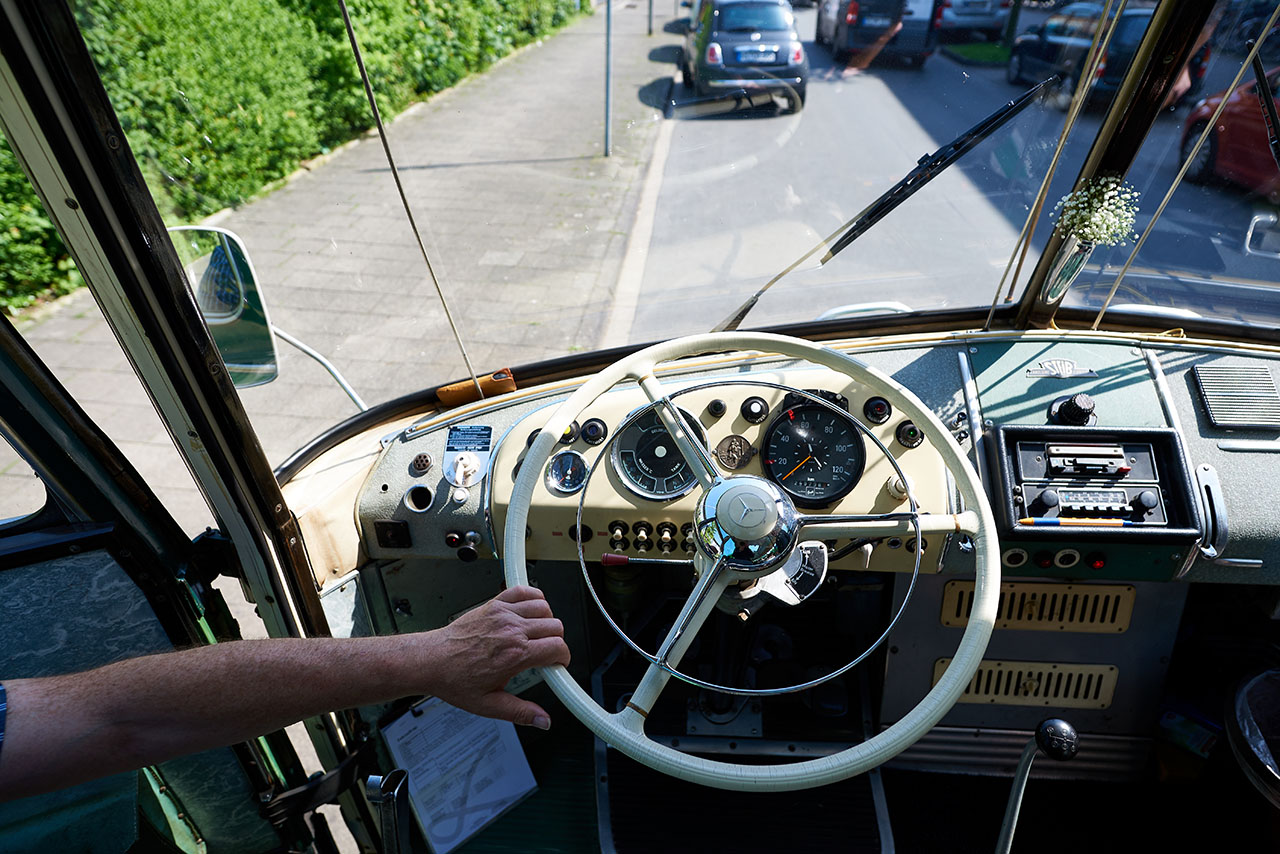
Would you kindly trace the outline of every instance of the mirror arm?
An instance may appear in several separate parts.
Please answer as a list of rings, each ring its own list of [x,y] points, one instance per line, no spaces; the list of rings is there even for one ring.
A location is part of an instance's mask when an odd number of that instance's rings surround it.
[[[362,413],[370,409],[331,362],[322,355],[298,339],[285,332],[273,323],[270,328],[273,334],[282,340],[296,348],[319,363],[332,377],[355,404]]]

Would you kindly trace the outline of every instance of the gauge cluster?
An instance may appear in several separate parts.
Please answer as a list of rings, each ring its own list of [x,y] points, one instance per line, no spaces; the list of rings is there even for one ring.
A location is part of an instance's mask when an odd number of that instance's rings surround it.
[[[722,476],[753,475],[771,479],[805,512],[881,513],[905,510],[908,504],[899,478],[885,454],[891,454],[907,477],[923,511],[951,512],[950,493],[943,464],[915,425],[897,414],[887,400],[851,383],[847,377],[818,367],[709,382],[671,382],[667,390],[689,433],[706,452]],[[605,553],[682,558],[694,547],[686,533],[700,492],[693,469],[682,455],[652,403],[636,388],[622,386],[594,401],[560,439],[561,445],[546,465],[530,509],[526,546],[530,559],[576,560],[580,546],[585,559],[597,560]],[[559,401],[529,413],[500,444],[493,456],[491,522],[498,539],[505,523],[507,500],[532,439]],[[877,551],[877,569],[909,571],[914,564],[914,542],[894,542]],[[941,542],[925,550],[936,554]]]

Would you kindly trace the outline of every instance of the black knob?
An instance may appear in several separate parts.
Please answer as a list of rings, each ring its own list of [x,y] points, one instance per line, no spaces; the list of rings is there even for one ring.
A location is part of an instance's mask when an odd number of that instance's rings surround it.
[[[476,549],[472,546],[468,545],[457,550],[457,556],[461,561],[469,563],[475,561],[478,556]]]
[[[593,418],[585,422],[582,427],[581,436],[589,445],[597,445],[604,441],[608,432],[607,427],[603,421],[597,418]]]
[[[707,405],[707,410],[710,415],[716,418],[718,418],[724,415],[727,409],[726,403],[720,399],[714,399]]]
[[[1065,720],[1054,718],[1042,721],[1037,727],[1035,733],[1036,742],[1041,751],[1051,758],[1060,761],[1065,761],[1074,757],[1078,751],[1079,737],[1074,727]]]
[[[1087,394],[1079,393],[1060,400],[1057,404],[1056,417],[1059,423],[1069,425],[1082,426],[1090,424],[1095,414],[1095,401]]]
[[[1156,509],[1159,505],[1159,499],[1156,493],[1151,490],[1142,490],[1134,501],[1134,505],[1139,509],[1143,511],[1151,511]]]
[[[761,423],[767,418],[769,409],[766,401],[758,396],[752,396],[743,401],[741,405],[740,411],[744,419],[751,423]]]
[[[872,397],[866,401],[863,408],[864,416],[871,422],[877,424],[882,424],[888,421],[892,413],[892,408],[888,401],[881,397]]]
[[[1041,505],[1047,508],[1057,507],[1060,502],[1060,498],[1058,492],[1052,489],[1046,489],[1038,495],[1038,500]]]

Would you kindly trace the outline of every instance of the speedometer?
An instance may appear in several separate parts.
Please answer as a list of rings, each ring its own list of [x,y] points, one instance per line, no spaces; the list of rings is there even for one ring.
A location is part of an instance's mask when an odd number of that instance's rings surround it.
[[[617,473],[627,487],[642,497],[657,500],[668,500],[685,494],[696,484],[697,478],[661,421],[656,410],[651,410],[626,427],[617,437],[611,453],[611,460]],[[680,410],[686,425],[694,432],[696,441],[705,445],[704,435],[698,420],[684,410]]]
[[[803,506],[826,506],[849,493],[859,480],[865,465],[865,447],[859,431],[851,417],[816,403],[801,403],[783,410],[768,428],[762,443],[761,453],[765,474]]]

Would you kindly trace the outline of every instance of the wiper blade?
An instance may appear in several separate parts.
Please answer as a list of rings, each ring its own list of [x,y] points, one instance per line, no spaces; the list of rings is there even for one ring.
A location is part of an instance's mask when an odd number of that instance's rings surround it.
[[[1060,81],[1055,74],[1004,105],[931,155],[925,155],[905,177],[862,210],[859,214],[798,259],[763,286],[742,305],[713,328],[714,332],[734,330],[757,303],[760,297],[778,281],[825,247],[829,247],[819,263],[824,265],[916,192],[1028,106],[1047,89]]]
[[[1280,136],[1277,132],[1280,122],[1275,105],[1273,92],[1267,77],[1261,58],[1255,50],[1252,60],[1252,69],[1256,79],[1255,91],[1259,100],[1265,124],[1269,147],[1273,159],[1280,169]],[[1255,39],[1246,43],[1247,50],[1254,52]]]

